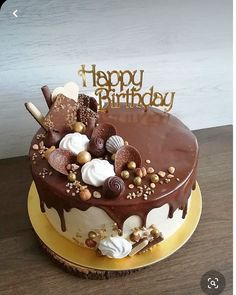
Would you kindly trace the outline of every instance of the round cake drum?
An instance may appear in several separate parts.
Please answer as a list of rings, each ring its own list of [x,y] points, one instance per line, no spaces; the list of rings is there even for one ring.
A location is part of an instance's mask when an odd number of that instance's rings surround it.
[[[197,183],[196,188],[192,193],[192,198],[188,212],[188,213],[183,224],[176,233],[156,246],[148,252],[138,255],[121,259],[112,259],[105,257],[100,257],[92,250],[81,247],[71,242],[59,234],[52,226],[47,219],[47,217],[41,212],[38,194],[34,182],[33,182],[30,189],[28,197],[28,212],[33,228],[39,239],[43,247],[51,257],[67,270],[72,272],[80,276],[84,276],[90,278],[105,278],[109,277],[108,273],[112,273],[118,275],[123,275],[138,269],[149,266],[169,256],[175,252],[186,243],[196,229],[201,215],[202,205],[201,191]]]

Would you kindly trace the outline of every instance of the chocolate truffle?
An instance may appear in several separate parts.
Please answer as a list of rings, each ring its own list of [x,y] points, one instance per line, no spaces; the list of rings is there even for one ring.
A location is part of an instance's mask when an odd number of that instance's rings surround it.
[[[106,152],[105,148],[104,141],[101,137],[95,137],[91,139],[88,146],[88,151],[95,157],[99,157],[103,156]]]
[[[112,177],[107,178],[105,182],[104,181],[103,190],[103,196],[107,198],[114,198],[119,196],[124,190],[125,186],[124,182],[120,177],[116,176],[112,176]]]

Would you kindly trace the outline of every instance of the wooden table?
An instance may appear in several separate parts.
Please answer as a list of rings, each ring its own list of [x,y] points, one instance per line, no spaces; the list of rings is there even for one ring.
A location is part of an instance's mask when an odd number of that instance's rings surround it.
[[[1,199],[0,214],[0,294],[12,294],[17,295],[27,294],[31,295],[38,294],[72,294],[101,295],[112,294],[117,295],[142,294],[146,295],[151,294],[198,295],[203,293],[199,285],[202,274],[213,269],[221,272],[226,277],[226,287],[223,294],[232,294],[232,126],[205,129],[195,132],[200,146],[200,155],[198,179],[203,194],[203,211],[199,226],[189,242],[173,255],[157,264],[126,277],[116,278],[100,281],[84,280],[68,274],[53,264],[41,250],[32,230],[28,217],[26,205],[28,189],[32,180],[30,174],[29,163],[27,157],[22,157],[0,160],[0,177],[1,181],[0,194]]]

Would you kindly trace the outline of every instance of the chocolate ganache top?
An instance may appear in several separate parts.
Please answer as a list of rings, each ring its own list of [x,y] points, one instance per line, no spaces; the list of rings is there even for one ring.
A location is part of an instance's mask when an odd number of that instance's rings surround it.
[[[40,129],[33,139],[30,150],[30,156],[32,160],[32,174],[39,194],[42,212],[44,209],[44,203],[48,208],[52,207],[56,209],[60,217],[62,230],[66,230],[63,211],[68,211],[72,208],[77,208],[81,210],[87,210],[90,206],[95,206],[105,210],[108,215],[116,222],[121,230],[125,220],[132,215],[139,215],[144,226],[149,211],[165,204],[169,204],[169,217],[173,217],[173,212],[178,208],[183,210],[183,219],[187,212],[187,202],[192,190],[195,186],[197,161],[198,161],[198,146],[197,141],[193,133],[178,119],[172,115],[153,108],[148,108],[147,112],[138,108],[131,109],[123,107],[117,109],[111,109],[107,112],[100,112],[98,118],[98,124],[105,123],[112,124],[116,129],[118,135],[139,151],[142,159],[142,166],[146,168],[153,168],[154,174],[163,171],[168,175],[168,167],[175,167],[175,174],[169,178],[163,177],[154,187],[148,198],[138,197],[132,197],[132,193],[140,189],[136,187],[131,189],[128,185],[133,183],[135,175],[131,173],[130,179],[124,179],[125,187],[122,193],[116,198],[106,198],[102,196],[103,192],[102,187],[95,187],[88,185],[88,189],[92,192],[97,191],[101,193],[101,198],[96,198],[92,197],[86,201],[81,199],[76,193],[68,195],[68,180],[66,176],[56,171],[50,166],[45,158],[40,157],[39,152],[32,146],[40,144],[38,143],[43,140],[44,129]],[[142,187],[150,186],[150,177],[144,177],[142,180]],[[77,179],[83,184],[81,173],[80,168],[77,173]],[[109,157],[109,162],[113,163]]]

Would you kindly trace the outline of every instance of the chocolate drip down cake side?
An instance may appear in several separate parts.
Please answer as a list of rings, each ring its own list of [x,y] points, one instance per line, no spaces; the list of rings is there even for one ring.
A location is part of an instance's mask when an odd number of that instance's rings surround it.
[[[134,255],[141,255],[176,233],[185,220],[191,200],[191,196],[196,184],[196,173],[198,158],[198,145],[195,136],[181,121],[174,116],[153,107],[141,108],[129,108],[124,104],[120,104],[119,108],[108,107],[106,112],[99,111],[97,102],[95,98],[79,93],[78,86],[72,81],[65,86],[55,89],[51,95],[47,86],[42,89],[49,108],[48,114],[44,117],[31,102],[25,106],[39,123],[41,127],[33,138],[29,153],[33,178],[39,197],[41,210],[56,231],[71,242],[81,247],[91,248],[98,256],[106,256],[112,259],[119,259],[129,256],[131,260]]]

